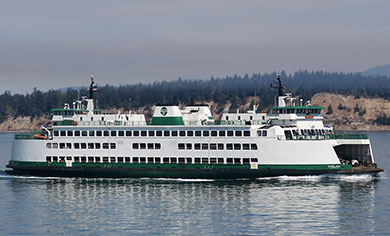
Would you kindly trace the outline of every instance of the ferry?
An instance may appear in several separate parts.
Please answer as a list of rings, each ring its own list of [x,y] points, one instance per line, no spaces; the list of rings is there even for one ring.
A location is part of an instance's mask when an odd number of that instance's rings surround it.
[[[53,124],[42,128],[41,132],[34,134],[14,135],[11,158],[6,171],[12,174],[61,177],[123,178],[130,177],[212,179],[228,179],[269,177],[286,175],[291,176],[333,174],[363,174],[376,175],[384,170],[375,163],[370,142],[366,134],[350,134],[334,131],[332,127],[323,124],[322,107],[309,105],[310,103],[284,92],[284,87],[279,76],[273,87],[278,89],[277,103],[266,113],[256,113],[256,108],[246,113],[231,113],[223,114],[220,120],[213,119],[209,106],[204,104],[191,104],[181,108],[178,104],[157,104],[150,122],[141,114],[126,113],[108,114],[94,107],[94,94],[97,89],[92,77],[88,96],[69,104],[65,104],[63,108],[51,110]]]

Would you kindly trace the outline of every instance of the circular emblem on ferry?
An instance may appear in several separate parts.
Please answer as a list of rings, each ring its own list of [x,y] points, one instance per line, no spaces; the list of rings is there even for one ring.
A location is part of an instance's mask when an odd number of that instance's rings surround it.
[[[162,107],[161,110],[161,115],[165,116],[168,112],[168,109],[166,107]]]

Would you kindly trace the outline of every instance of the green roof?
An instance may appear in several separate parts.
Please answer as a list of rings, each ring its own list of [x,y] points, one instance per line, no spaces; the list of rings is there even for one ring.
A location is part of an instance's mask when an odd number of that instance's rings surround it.
[[[289,106],[285,107],[272,107],[269,109],[324,109],[324,107],[318,106]]]

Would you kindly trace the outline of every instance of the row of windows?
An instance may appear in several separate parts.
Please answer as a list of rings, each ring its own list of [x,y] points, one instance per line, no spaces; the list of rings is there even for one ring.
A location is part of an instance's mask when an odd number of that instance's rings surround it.
[[[161,144],[159,143],[133,143],[132,146],[133,149],[161,149]]]
[[[225,146],[223,143],[209,143],[211,144],[205,143],[195,143],[194,145],[191,143],[179,143],[178,145],[178,149],[181,150],[193,150],[191,149],[200,150],[224,150],[224,146]],[[255,143],[243,143],[245,144],[237,143],[227,143],[226,145],[226,150],[258,150],[257,144]]]
[[[226,158],[210,157],[212,158],[204,157],[194,157],[196,158],[188,157],[133,157],[109,157],[89,156],[73,156],[75,157],[67,156],[46,156],[46,162],[60,162],[71,161],[77,163],[136,163],[173,164],[247,164],[258,162],[258,158]]]
[[[116,143],[73,143],[73,148],[76,149],[116,149]],[[46,148],[51,149],[72,149],[72,143],[47,143],[46,146]]]
[[[246,137],[250,136],[250,130],[227,130],[229,131],[221,130],[211,130],[213,131],[206,130],[202,131],[198,130],[180,130],[182,131],[172,130],[173,131],[167,130],[164,131],[160,130],[140,130],[129,131],[117,130],[104,130],[106,131],[98,130],[86,130],[82,131],[78,130],[54,130],[54,136],[66,136],[71,137],[75,136],[80,137],[78,136],[102,137],[100,136],[107,137],[129,137],[133,136],[138,137],[138,136],[147,137],[145,136],[152,137],[178,137],[194,137],[192,136],[201,137],[234,137],[232,136],[239,137],[245,136]]]

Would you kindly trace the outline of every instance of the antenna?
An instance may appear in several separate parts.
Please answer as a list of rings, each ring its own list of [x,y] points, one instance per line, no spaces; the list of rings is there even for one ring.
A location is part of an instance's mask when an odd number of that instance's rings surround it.
[[[271,89],[272,88],[278,89],[278,96],[282,96],[284,95],[283,90],[285,88],[283,84],[282,83],[280,78],[281,74],[278,73],[277,76],[277,81],[273,81],[270,85]]]

